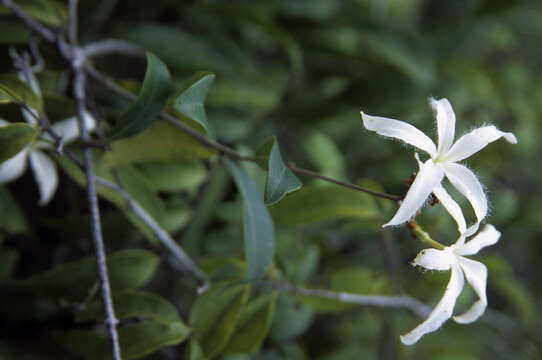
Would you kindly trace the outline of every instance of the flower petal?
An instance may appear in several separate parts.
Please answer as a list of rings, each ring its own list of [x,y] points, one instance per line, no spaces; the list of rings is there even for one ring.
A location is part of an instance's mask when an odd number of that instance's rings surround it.
[[[460,207],[457,203],[448,193],[440,183],[433,190],[433,192],[443,206],[456,222],[458,226],[458,230],[461,235],[466,231],[466,222],[464,216]]]
[[[486,126],[475,129],[469,133],[464,135],[456,141],[456,142],[451,148],[443,157],[447,162],[457,162],[469,157],[482,149],[490,143],[504,137],[509,143],[516,144],[517,140],[514,134],[509,132],[503,132],[499,130],[491,124],[490,126]]]
[[[430,248],[420,251],[416,257],[412,262],[412,265],[419,266],[429,270],[435,270],[442,271],[449,270],[456,261],[456,257],[449,247],[443,250],[439,250]]]
[[[24,172],[26,168],[27,158],[28,152],[28,148],[25,148],[13,157],[5,161],[0,163],[0,183],[4,183],[12,181],[16,179],[21,176]]]
[[[468,199],[473,208],[478,222],[473,226],[477,228],[478,224],[484,219],[488,211],[487,199],[483,190],[482,186],[473,172],[464,166],[456,163],[446,163],[444,166],[446,176],[454,187]]]
[[[408,333],[400,337],[403,344],[407,345],[411,345],[417,342],[425,334],[436,331],[443,323],[449,319],[452,315],[456,300],[462,290],[464,283],[463,273],[461,269],[458,265],[453,265],[451,272],[451,276],[445,292],[442,298],[426,320]]]
[[[51,126],[54,131],[62,138],[65,144],[73,141],[79,137],[79,130],[77,116],[74,116],[55,123]],[[96,126],[96,122],[94,118],[90,113],[85,111],[84,113],[85,117],[85,122],[87,129],[89,132],[94,130]],[[43,137],[44,138],[52,141],[52,139],[48,134],[44,134]]]
[[[454,112],[449,101],[445,98],[438,100],[431,98],[430,101],[430,105],[436,113],[438,136],[438,151],[439,155],[445,154],[450,148],[452,146],[455,134],[455,128],[456,120]]]
[[[493,245],[499,241],[501,234],[493,225],[488,224],[484,228],[478,235],[463,245],[455,248],[454,252],[458,255],[464,256],[477,254],[482,248]]]
[[[41,151],[35,149],[30,151],[30,164],[34,174],[35,179],[39,187],[40,197],[39,205],[45,205],[50,201],[54,194],[58,185],[58,176],[56,166],[51,159]]]
[[[368,115],[362,112],[361,115],[365,128],[378,134],[384,136],[399,139],[424,151],[432,157],[436,156],[437,152],[435,145],[431,139],[421,131],[415,127],[405,122],[388,118]]]
[[[410,219],[424,203],[429,195],[433,190],[441,181],[444,175],[443,169],[429,158],[422,166],[398,210],[392,219],[387,223],[383,225],[383,227],[388,226],[399,225],[410,220]]]
[[[465,324],[473,322],[479,318],[484,312],[487,305],[486,289],[487,277],[487,269],[485,265],[479,262],[469,259],[461,257],[458,257],[458,261],[465,275],[466,279],[480,299],[474,303],[469,310],[462,314],[453,318],[458,323]]]

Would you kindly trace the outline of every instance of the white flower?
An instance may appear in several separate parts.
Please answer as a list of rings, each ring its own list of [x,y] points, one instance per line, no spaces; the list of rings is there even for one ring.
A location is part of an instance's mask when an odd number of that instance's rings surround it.
[[[413,345],[425,334],[436,331],[440,326],[452,316],[455,303],[463,288],[465,277],[479,298],[466,312],[461,315],[453,317],[454,321],[464,324],[473,322],[483,314],[487,305],[486,291],[487,269],[485,265],[479,262],[469,259],[463,256],[477,254],[481,248],[495,244],[501,235],[492,225],[487,225],[476,237],[465,243],[465,236],[461,235],[456,243],[442,250],[432,249],[424,249],[417,256],[412,264],[431,270],[436,270],[440,271],[451,270],[451,276],[444,295],[426,320],[408,333],[400,337],[404,345]]]
[[[28,158],[36,181],[39,187],[40,196],[39,205],[45,205],[50,201],[54,194],[58,185],[58,177],[56,165],[42,150],[53,149],[52,140],[48,134],[43,134],[42,139],[28,145],[15,156],[5,161],[0,163],[0,183],[4,183],[12,181],[20,177],[24,172],[26,168]],[[52,130],[60,136],[65,144],[75,140],[79,135],[79,130],[76,117],[74,116],[56,123],[51,126]],[[88,130],[92,130],[95,126],[95,121],[91,114],[85,112],[85,122]],[[0,126],[5,126],[10,123],[0,119]]]
[[[387,118],[368,115],[361,112],[363,123],[366,128],[381,135],[399,139],[426,152],[430,157],[422,166],[394,217],[383,226],[399,225],[408,221],[424,203],[431,191],[442,201],[443,198],[451,198],[440,184],[445,174],[453,186],[470,201],[478,221],[468,229],[467,235],[474,233],[478,228],[479,223],[486,217],[488,209],[487,200],[482,187],[475,174],[466,167],[456,162],[466,159],[490,143],[503,137],[509,142],[515,144],[517,140],[514,134],[502,132],[492,125],[480,127],[461,137],[454,144],[455,126],[455,115],[448,100],[444,98],[439,100],[430,99],[430,106],[435,110],[438,130],[438,148],[429,137],[415,127],[402,121]]]

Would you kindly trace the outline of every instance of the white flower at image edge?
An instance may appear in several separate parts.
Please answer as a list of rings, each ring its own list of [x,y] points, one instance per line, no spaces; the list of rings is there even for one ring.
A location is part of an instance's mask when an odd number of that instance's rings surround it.
[[[440,185],[445,175],[456,189],[467,198],[474,210],[477,220],[468,230],[466,236],[470,235],[477,231],[479,223],[484,219],[488,211],[487,199],[482,187],[475,174],[465,166],[456,163],[469,157],[482,149],[487,145],[503,137],[509,142],[515,144],[517,140],[514,134],[500,131],[494,125],[482,126],[460,137],[454,144],[455,128],[455,115],[449,101],[444,98],[439,100],[430,99],[430,104],[436,113],[438,133],[438,146],[425,134],[415,127],[402,121],[381,117],[368,115],[361,112],[363,123],[366,129],[387,137],[395,138],[426,152],[430,157],[422,166],[397,212],[390,221],[382,226],[400,225],[410,220],[424,203],[429,195],[436,189],[444,197],[449,197],[445,189]]]
[[[58,186],[58,179],[57,168],[55,164],[42,150],[50,150],[54,149],[51,137],[47,134],[42,134],[42,139],[28,145],[16,155],[0,164],[0,183],[6,183],[17,179],[23,174],[27,166],[27,161],[29,161],[35,179],[38,185],[40,196],[39,205],[46,205],[52,198]],[[71,142],[79,137],[79,130],[76,116],[55,123],[51,126],[52,130],[62,138],[64,144]],[[88,131],[95,129],[95,120],[89,113],[85,113],[85,121]],[[10,123],[0,119],[0,126],[5,126]]]
[[[425,334],[436,331],[446,321],[451,317],[457,299],[463,288],[465,279],[472,287],[479,299],[462,315],[452,317],[455,322],[463,324],[474,322],[483,314],[487,306],[486,288],[487,276],[487,269],[485,264],[463,257],[476,254],[483,248],[495,244],[499,240],[501,233],[491,225],[486,225],[476,237],[465,243],[465,236],[461,235],[456,243],[441,250],[433,249],[424,249],[417,256],[411,264],[430,270],[436,270],[440,271],[451,270],[451,276],[444,294],[442,298],[424,322],[406,334],[400,337],[404,345],[413,345]]]

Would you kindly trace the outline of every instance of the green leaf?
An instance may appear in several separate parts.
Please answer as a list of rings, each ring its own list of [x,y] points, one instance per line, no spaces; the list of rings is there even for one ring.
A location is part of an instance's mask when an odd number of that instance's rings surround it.
[[[156,121],[145,131],[135,136],[117,141],[111,143],[112,151],[107,152],[103,157],[101,165],[105,168],[110,168],[120,164],[150,162],[151,161],[190,161],[202,159],[210,157],[213,153],[189,135],[172,125],[163,121]]]
[[[147,318],[164,322],[172,322],[181,320],[175,307],[162,297],[147,292],[131,290],[124,291],[113,293],[113,302],[117,318],[122,319],[138,317]],[[88,322],[93,321],[102,322],[105,317],[102,300],[98,298],[86,305],[85,309],[77,314],[75,318],[75,322]]]
[[[44,23],[46,25],[58,27],[64,25],[68,17],[66,5],[56,0],[18,0],[17,4],[24,12],[40,22]],[[6,7],[0,6],[0,14],[8,13],[9,11]]]
[[[3,282],[9,279],[12,273],[19,258],[19,251],[14,249],[10,249],[5,247],[0,249],[0,282]]]
[[[95,257],[86,257],[79,260],[61,265],[37,275],[32,276],[21,280],[13,281],[13,285],[20,289],[37,294],[36,297],[62,298],[80,301],[88,296],[88,292],[98,280]],[[159,263],[158,257],[149,251],[141,250],[126,250],[107,255],[107,262],[110,284],[113,291],[138,288],[146,284],[152,277]]]
[[[202,126],[207,135],[213,137],[215,132],[210,127],[205,113],[204,102],[208,92],[215,78],[214,74],[207,72],[199,72],[194,75],[187,85],[180,90],[180,94],[175,98],[174,109],[180,114]]]
[[[307,185],[269,208],[275,222],[285,225],[298,225],[331,220],[340,219],[377,220],[381,217],[381,213],[374,198],[367,194],[345,188],[332,186]]]
[[[287,194],[301,188],[302,183],[299,179],[283,162],[278,143],[275,137],[273,137],[268,140],[257,150],[255,155],[259,157],[267,157],[268,159],[264,167],[268,172],[266,182],[264,197],[266,204],[273,204],[279,201]]]
[[[152,163],[144,164],[140,167],[142,172],[149,181],[151,186],[155,191],[172,192],[183,191],[194,191],[208,179],[208,172],[202,162],[177,163]]]
[[[26,145],[34,140],[38,133],[36,128],[32,125],[21,123],[15,123],[0,127],[0,163],[11,158],[20,152]]]
[[[11,44],[24,44],[28,43],[31,34],[31,30],[21,23],[17,22],[11,22],[5,18],[0,21],[0,44]]]
[[[36,94],[28,84],[18,79],[16,75],[12,74],[2,74],[0,77],[0,104],[11,103],[13,102],[19,104],[23,103],[34,109],[40,109],[42,104],[40,97]]]
[[[166,66],[160,59],[150,52],[147,52],[147,68],[141,92],[136,102],[130,108],[117,122],[110,139],[116,140],[133,136],[147,129],[158,116],[164,107],[173,87],[170,73]]]
[[[323,132],[314,131],[303,141],[303,147],[307,156],[321,174],[341,180],[341,179],[345,179],[345,162],[341,152],[333,140]]]
[[[241,311],[237,325],[231,338],[229,343],[224,351],[234,353],[252,353],[258,349],[266,337],[272,323],[277,297],[277,292],[270,295],[263,296],[247,304]]]
[[[247,264],[247,269],[245,275],[246,280],[256,279],[265,276],[273,260],[274,248],[274,228],[272,220],[263,202],[256,186],[247,174],[231,160],[225,158],[224,162],[231,174],[243,198],[243,222],[245,253],[245,260]]]
[[[310,326],[314,317],[314,311],[308,307],[298,304],[292,298],[285,294],[281,294],[278,298],[274,318],[271,326],[270,335],[273,340],[281,342],[294,338],[304,333]]]
[[[148,320],[138,323],[128,324],[118,328],[119,340],[122,355],[123,359],[134,359],[139,358],[151,353],[164,346],[176,345],[187,339],[190,334],[190,328],[181,322],[162,322],[154,320]],[[71,331],[58,332],[55,337],[60,344],[75,355],[89,359],[111,359],[111,347],[109,337],[107,331],[81,331],[75,330]]]
[[[225,283],[221,283],[214,286],[199,296],[193,305],[189,317],[189,323],[193,328],[195,338],[201,346],[201,348],[206,358],[210,358],[220,353],[228,343],[232,335],[239,317],[242,308],[247,301],[250,289],[249,285],[230,285]]]
[[[29,227],[27,223],[23,212],[16,200],[4,185],[0,185],[0,215],[0,229],[5,230],[9,234],[24,233],[28,231]]]

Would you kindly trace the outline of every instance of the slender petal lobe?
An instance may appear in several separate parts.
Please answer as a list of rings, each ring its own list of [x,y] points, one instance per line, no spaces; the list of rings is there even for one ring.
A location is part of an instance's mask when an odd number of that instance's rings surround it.
[[[450,196],[443,186],[439,184],[439,185],[434,188],[433,192],[443,206],[456,222],[458,226],[458,230],[461,235],[467,230],[466,226],[466,222],[464,216],[460,207],[456,201]]]
[[[52,125],[52,128],[56,134],[57,134],[62,138],[64,143],[68,143],[73,141],[79,137],[79,129],[76,116],[74,116],[58,122]],[[87,129],[92,132],[96,126],[96,122],[93,116],[89,113],[85,111],[85,121]],[[48,140],[52,140],[50,136],[46,133],[42,136]],[[40,146],[42,148],[44,147],[41,143]]]
[[[21,176],[24,172],[26,168],[27,158],[28,149],[26,148],[13,157],[1,163],[0,164],[0,183],[10,182],[16,179]]]
[[[483,190],[482,186],[472,171],[462,165],[454,163],[448,163],[444,164],[446,176],[455,188],[467,198],[471,204],[475,212],[477,219],[477,223],[479,223],[484,219],[487,214],[488,208],[487,199]]]
[[[486,289],[487,277],[487,269],[485,265],[476,261],[462,257],[458,257],[458,262],[464,272],[466,279],[480,299],[474,303],[469,310],[468,310],[463,314],[458,316],[454,316],[454,321],[463,324],[474,322],[476,320],[483,314],[487,305]]]
[[[35,149],[30,151],[30,164],[34,174],[37,183],[39,187],[40,197],[39,205],[46,205],[51,200],[58,185],[58,176],[56,167],[53,161],[45,154],[38,150]]]
[[[438,136],[438,151],[440,155],[446,153],[450,148],[452,146],[455,134],[455,126],[456,120],[454,112],[449,101],[445,98],[438,100],[430,99],[430,105],[436,113]]]
[[[406,143],[414,146],[424,151],[433,157],[437,154],[437,151],[435,145],[431,139],[421,131],[415,127],[405,122],[388,118],[369,115],[361,112],[363,123],[366,129],[373,131],[380,135],[401,140]]]
[[[501,235],[501,233],[492,225],[487,224],[484,228],[478,235],[469,241],[465,244],[455,249],[455,253],[460,256],[471,255],[477,254],[482,248],[492,245],[498,242]]]
[[[456,141],[456,142],[444,156],[445,161],[450,162],[455,162],[463,160],[469,157],[482,149],[492,142],[504,137],[509,143],[516,144],[517,140],[514,134],[509,132],[503,132],[497,129],[494,125],[486,126],[475,129],[469,133],[464,135]]]
[[[429,195],[433,190],[441,181],[444,175],[443,169],[429,158],[422,166],[397,212],[391,220],[382,226],[390,226],[403,224],[411,218],[424,203]]]
[[[413,261],[412,265],[420,266],[426,269],[431,270],[435,270],[442,271],[449,270],[455,262],[455,256],[450,248],[445,248],[444,250],[440,250],[429,248],[430,249],[425,249],[420,252]]]
[[[462,290],[464,284],[464,280],[462,271],[459,267],[459,265],[453,265],[451,272],[451,276],[445,292],[442,298],[426,320],[408,333],[400,337],[404,345],[411,345],[417,342],[425,334],[436,331],[443,323],[449,319],[452,315],[456,300]]]

